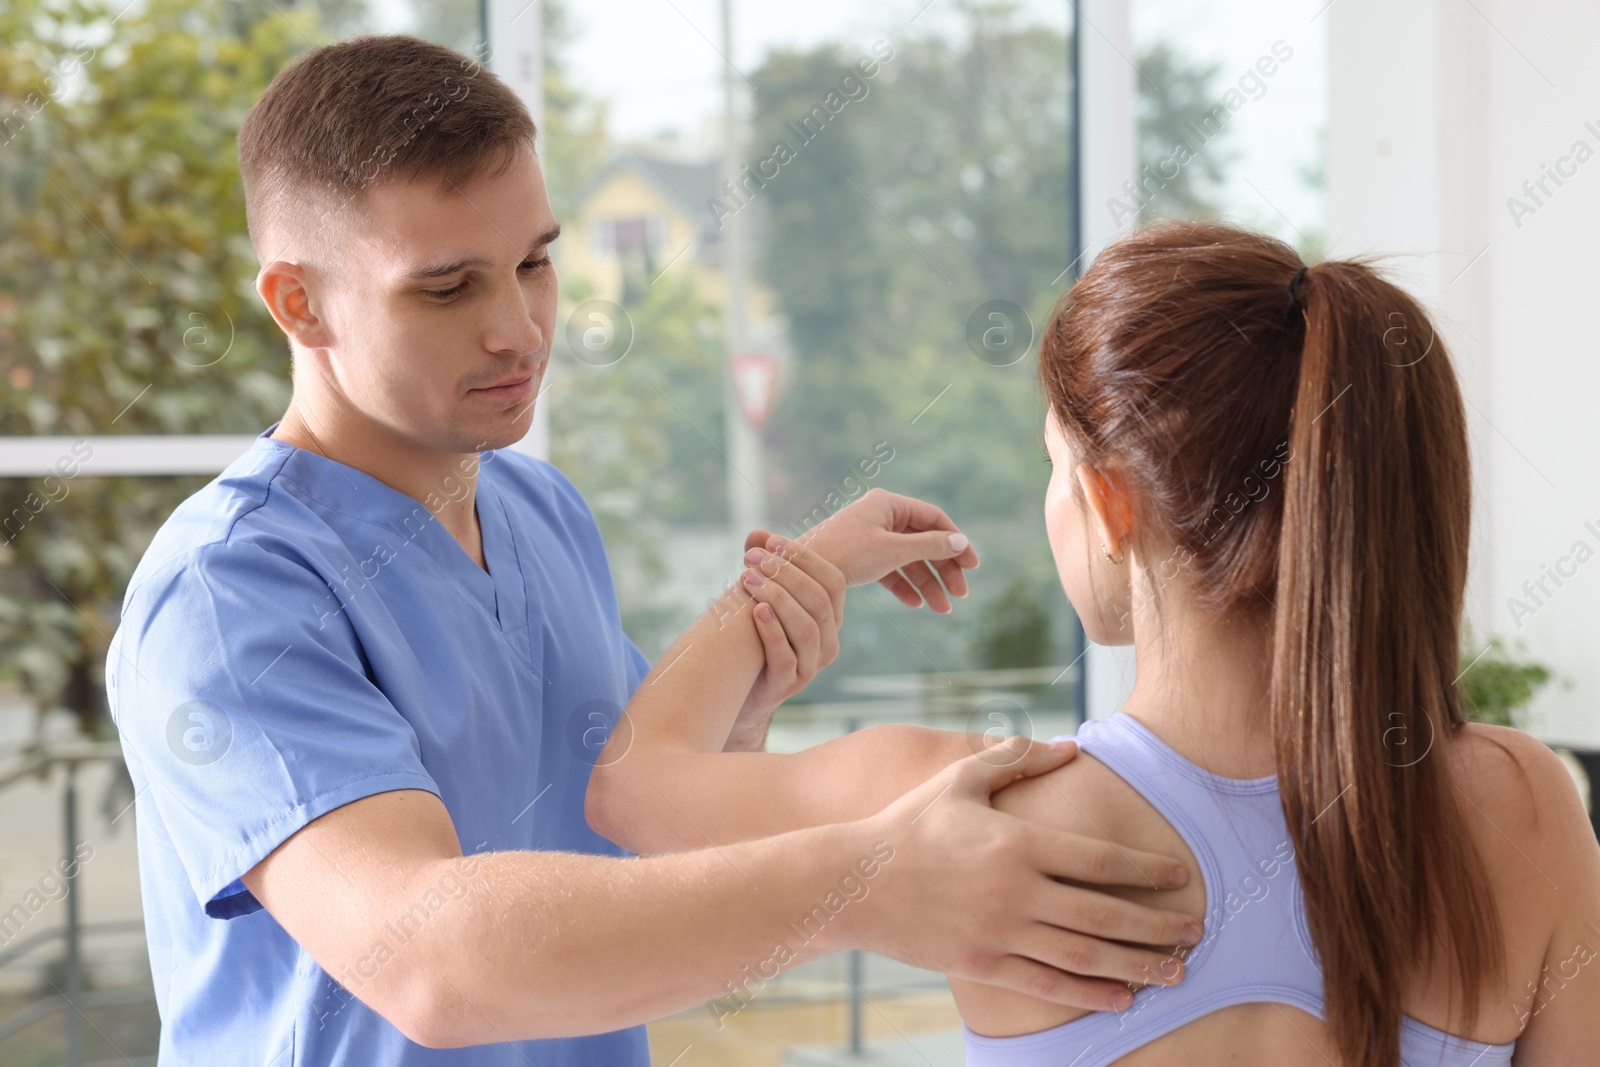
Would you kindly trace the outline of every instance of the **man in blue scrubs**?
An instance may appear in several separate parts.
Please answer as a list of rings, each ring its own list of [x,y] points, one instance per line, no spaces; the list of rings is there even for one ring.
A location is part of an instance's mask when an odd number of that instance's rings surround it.
[[[902,804],[881,818],[673,855],[633,858],[588,828],[583,807],[589,772],[609,730],[650,666],[622,631],[603,545],[585,501],[554,466],[505,449],[525,435],[549,356],[557,296],[549,249],[559,232],[532,148],[533,124],[500,81],[451,51],[406,37],[364,37],[312,52],[279,75],[242,124],[239,149],[261,297],[292,345],[294,395],[286,415],[164,523],[133,576],[107,663],[108,694],[137,793],[138,848],[148,944],[162,1026],[160,1065],[641,1065],[649,1062],[642,1021],[719,997],[789,918],[808,912],[883,834],[893,835],[897,871],[951,869],[916,886],[891,876],[816,942],[816,953],[854,946],[895,949],[915,929],[917,963],[969,974],[1007,938],[1038,940],[1036,911],[970,924],[1000,881],[1078,874],[1075,857],[1097,858],[1089,842],[1014,849],[982,871],[947,861],[958,842],[1024,832],[986,805],[990,790],[1069,757],[1036,750],[1010,769],[976,761],[928,818]],[[816,636],[787,641],[788,620],[732,618],[769,657],[729,743],[759,745],[771,710],[820,668]],[[1167,930],[1145,913],[1078,927],[1109,938],[1164,940]],[[1064,1002],[1100,1007],[1116,984],[1087,977],[1048,990]],[[905,562],[968,558],[907,530]],[[1172,861],[1139,855],[1138,878],[1162,877]]]

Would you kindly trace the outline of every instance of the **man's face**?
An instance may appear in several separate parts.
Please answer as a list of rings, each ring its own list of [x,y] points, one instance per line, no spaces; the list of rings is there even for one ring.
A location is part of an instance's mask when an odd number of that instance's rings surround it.
[[[323,312],[331,331],[331,368],[337,387],[355,410],[416,447],[463,453],[508,446],[525,436],[549,357],[558,289],[548,246],[559,233],[536,157],[526,148],[504,173],[440,191],[435,178],[385,183],[370,189],[363,207],[338,221],[340,277],[320,279]]]

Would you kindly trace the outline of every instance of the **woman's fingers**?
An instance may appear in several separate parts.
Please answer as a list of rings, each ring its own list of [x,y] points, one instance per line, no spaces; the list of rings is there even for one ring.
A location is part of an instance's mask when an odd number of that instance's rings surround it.
[[[916,561],[902,567],[901,572],[917,589],[934,612],[941,614],[951,613],[952,609],[950,599],[935,573],[926,561]]]
[[[932,504],[917,498],[890,493],[885,493],[889,513],[888,528],[900,532],[940,531],[959,534],[959,529],[943,510]],[[976,568],[979,562],[977,552],[963,536],[964,546],[954,554],[953,559],[960,567],[968,569]],[[931,558],[943,558],[945,553],[934,551],[929,554]]]
[[[969,589],[964,566],[955,559],[941,559],[931,563],[950,595],[963,598],[968,595]]]
[[[920,608],[924,602],[916,589],[899,571],[891,571],[879,580],[879,584],[886,588],[898,599],[907,606],[913,608]]]

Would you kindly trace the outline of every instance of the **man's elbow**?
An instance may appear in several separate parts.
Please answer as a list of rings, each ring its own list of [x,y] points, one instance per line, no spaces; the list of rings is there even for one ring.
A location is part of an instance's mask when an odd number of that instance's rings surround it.
[[[429,982],[424,974],[404,975],[394,974],[378,988],[362,989],[359,999],[413,1043],[432,1049],[455,1048],[473,1042],[461,1039],[456,1018],[441,1009],[441,1000],[438,989],[433,988],[444,984]]]
[[[470,997],[461,984],[436,971],[431,974],[417,975],[405,991],[397,993],[380,1013],[410,1041],[429,1049],[452,1049],[512,1039],[527,1039],[547,1035],[518,1033],[508,1039],[509,1029],[493,1030],[487,1022],[499,1009],[487,1001],[482,991],[475,991]],[[525,1012],[520,1021],[525,1027],[529,1021]]]
[[[444,1050],[501,1042],[569,1038],[602,1033],[643,1022],[650,1017],[646,998],[635,998],[640,1003],[630,1003],[625,998],[583,995],[584,981],[539,982],[516,997],[505,996],[496,1004],[489,989],[476,988],[469,993],[461,984],[441,975],[386,1017],[407,1039],[426,1048]]]

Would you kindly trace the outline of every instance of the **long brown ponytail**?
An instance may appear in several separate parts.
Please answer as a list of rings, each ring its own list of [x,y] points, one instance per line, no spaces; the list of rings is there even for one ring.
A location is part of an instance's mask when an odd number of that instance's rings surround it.
[[[1467,835],[1442,747],[1463,719],[1455,686],[1470,525],[1470,468],[1463,402],[1448,355],[1418,304],[1362,261],[1328,261],[1305,270],[1297,253],[1277,240],[1214,224],[1167,220],[1110,244],[1061,301],[1043,337],[1039,370],[1046,397],[1080,460],[1122,472],[1134,495],[1136,550],[1149,563],[1155,552],[1176,547],[1199,609],[1213,615],[1272,612],[1270,703],[1280,789],[1313,940],[1323,968],[1327,1021],[1350,1067],[1398,1067],[1403,993],[1422,965],[1447,962],[1470,1028],[1487,982],[1502,971],[1504,950],[1483,864]]]

